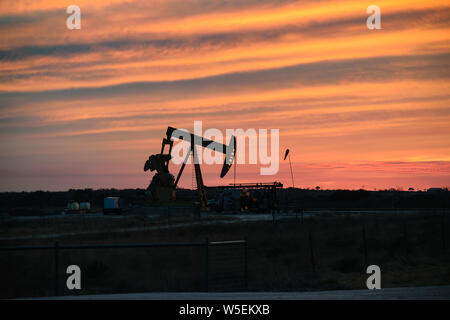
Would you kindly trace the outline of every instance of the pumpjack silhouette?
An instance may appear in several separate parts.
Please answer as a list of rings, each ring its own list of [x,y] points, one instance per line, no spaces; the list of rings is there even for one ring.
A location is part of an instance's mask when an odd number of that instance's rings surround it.
[[[222,144],[206,138],[196,135],[184,130],[168,127],[166,132],[166,136],[162,142],[161,153],[150,155],[144,166],[144,171],[157,171],[147,189],[146,193],[150,195],[152,199],[157,202],[167,202],[176,200],[176,188],[188,160],[191,155],[194,165],[197,189],[201,206],[205,209],[207,201],[206,194],[196,148],[198,146],[214,150],[216,152],[220,152],[226,155],[220,175],[221,179],[228,173],[235,159],[236,145],[236,137],[232,135],[229,145]],[[172,158],[171,153],[175,137],[191,144],[176,178],[169,172],[169,163]],[[166,146],[169,146],[167,154],[165,152]]]

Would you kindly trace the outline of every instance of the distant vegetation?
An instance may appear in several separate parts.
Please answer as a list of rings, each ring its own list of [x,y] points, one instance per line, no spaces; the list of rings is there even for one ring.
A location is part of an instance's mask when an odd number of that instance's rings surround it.
[[[438,190],[430,192],[418,191],[401,191],[392,189],[376,191],[358,190],[309,190],[288,188],[280,191],[278,195],[279,202],[281,207],[290,205],[308,208],[448,208],[450,203],[450,192],[446,189]]]
[[[301,208],[448,208],[450,203],[450,193],[448,189],[434,190],[432,192],[387,190],[380,191],[352,190],[336,190],[302,189],[289,188],[276,191],[280,208],[292,207]],[[7,213],[11,215],[42,215],[55,213],[66,207],[69,199],[80,202],[89,201],[94,208],[102,208],[104,197],[115,196],[123,198],[127,204],[141,204],[145,202],[144,189],[101,189],[97,190],[89,189],[72,189],[67,191],[55,192],[40,191],[32,192],[10,192],[0,193],[0,213]],[[180,189],[177,192],[177,198],[181,200],[190,198],[194,199],[197,195],[196,190]]]

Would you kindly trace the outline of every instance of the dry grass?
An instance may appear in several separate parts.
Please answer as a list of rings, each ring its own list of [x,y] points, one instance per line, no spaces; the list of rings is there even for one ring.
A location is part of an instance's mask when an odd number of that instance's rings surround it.
[[[297,222],[262,222],[204,225],[165,229],[143,232],[117,233],[113,232],[96,235],[73,236],[60,239],[61,243],[123,243],[203,241],[207,238],[212,241],[240,239],[248,235],[249,291],[357,289],[364,288],[366,279],[363,250],[362,229],[365,224],[368,253],[368,264],[378,264],[382,271],[382,287],[388,287],[450,284],[450,265],[449,240],[442,236],[443,231],[448,232],[448,222],[439,214],[425,214],[410,216],[398,216],[390,214],[363,217],[331,215],[306,219],[304,224]],[[82,268],[83,278],[81,294],[97,293],[161,291],[199,291],[204,289],[204,248],[153,248],[149,249],[95,249],[63,252],[60,257],[60,265],[77,264]],[[0,294],[2,298],[53,295],[53,252],[2,252],[2,262],[0,269],[2,286]],[[241,246],[216,253],[217,248],[210,248],[210,285],[213,290],[242,290],[243,252]],[[312,269],[310,255],[309,232],[312,236],[316,273]],[[29,240],[4,244],[41,244],[54,242]],[[61,270],[61,294],[74,294],[63,290],[65,276]],[[214,286],[219,278],[226,287]]]

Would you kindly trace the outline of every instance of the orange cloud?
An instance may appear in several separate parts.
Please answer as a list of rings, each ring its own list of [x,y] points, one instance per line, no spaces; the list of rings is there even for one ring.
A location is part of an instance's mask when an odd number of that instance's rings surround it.
[[[217,3],[213,0],[181,1],[77,1],[82,10],[82,30],[69,32],[65,26],[67,1],[6,1],[0,2],[0,113],[2,190],[83,187],[145,187],[149,177],[142,172],[142,164],[150,153],[158,152],[167,125],[192,129],[193,121],[202,120],[205,128],[280,128],[280,153],[290,147],[299,186],[320,186],[332,188],[371,188],[444,186],[449,180],[450,147],[449,72],[450,36],[448,32],[450,13],[449,1],[380,1],[383,30],[366,30],[366,6],[357,1],[345,1],[336,6],[332,1],[231,1]],[[255,166],[239,166],[238,178],[244,182],[267,180]],[[204,168],[207,184],[230,183],[230,176],[219,182],[217,168]],[[280,180],[289,185],[290,176],[283,162],[281,172],[269,180]],[[63,178],[68,171],[76,177],[71,185]],[[188,178],[181,186],[191,186]]]

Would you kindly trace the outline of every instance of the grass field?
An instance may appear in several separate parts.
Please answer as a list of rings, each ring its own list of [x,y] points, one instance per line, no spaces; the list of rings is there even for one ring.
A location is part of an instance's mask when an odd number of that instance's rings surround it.
[[[62,244],[96,243],[117,243],[174,242],[235,240],[248,236],[248,291],[289,291],[359,289],[365,288],[367,275],[365,271],[366,265],[376,264],[381,267],[383,287],[450,285],[450,257],[448,235],[448,218],[441,212],[412,215],[397,214],[364,215],[324,214],[305,219],[303,224],[298,220],[273,223],[269,221],[224,223],[196,225],[137,232],[114,232],[115,223],[128,226],[137,226],[143,223],[153,223],[135,217],[129,220],[114,219],[113,226],[106,223],[101,233],[89,235],[73,235],[58,239]],[[75,294],[167,291],[200,291],[204,289],[204,248],[189,248],[111,249],[98,249],[62,251],[59,256],[60,270],[60,294],[74,294],[64,288],[65,280],[65,266],[72,264],[78,264],[82,271],[82,289]],[[50,251],[32,251],[1,252],[2,260],[0,268],[2,286],[0,292],[2,298],[45,296],[54,295],[54,252]],[[242,284],[244,265],[243,247],[229,248],[209,248],[210,291],[244,290]],[[54,244],[53,240],[25,240],[21,241],[2,241],[0,245],[23,245]],[[70,223],[60,220],[60,224],[53,221],[45,230],[51,232],[58,229],[70,230]],[[42,222],[27,222],[28,234],[42,231]],[[98,227],[102,221],[93,220],[85,223]],[[214,286],[220,280],[221,286]],[[364,246],[363,228],[366,241]]]

